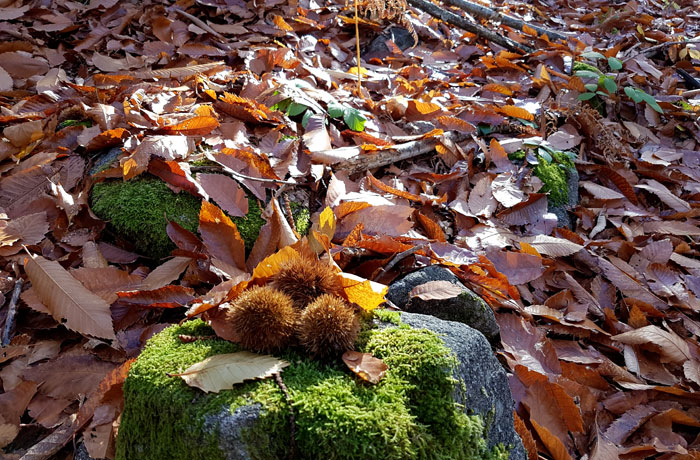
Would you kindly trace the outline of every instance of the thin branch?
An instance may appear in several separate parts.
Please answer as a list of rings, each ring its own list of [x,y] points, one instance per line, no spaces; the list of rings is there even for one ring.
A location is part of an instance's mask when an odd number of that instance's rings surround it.
[[[385,265],[379,273],[375,277],[374,275],[373,281],[377,281],[386,273],[390,270],[397,264],[401,261],[419,251],[425,249],[426,245],[417,245],[397,254],[391,259],[389,263]]]
[[[551,40],[567,40],[567,36],[563,34],[535,25],[526,22],[503,14],[481,5],[464,0],[445,0],[446,2],[467,12],[475,16],[487,19],[504,24],[522,31],[526,27],[533,29],[540,35],[546,35]]]
[[[191,166],[191,171],[195,172],[210,171],[225,172],[239,178],[244,179],[261,182],[268,183],[282,184],[291,185],[300,185],[300,182],[288,181],[277,179],[263,178],[246,175],[232,170],[228,168],[217,166]]]
[[[654,53],[659,50],[664,48],[668,46],[693,43],[699,43],[700,40],[683,40],[681,41],[673,41],[661,43],[650,47],[643,50],[633,55],[627,57],[622,60],[623,63],[634,59],[642,55],[648,56]]]
[[[474,23],[427,0],[408,0],[408,3],[432,16],[462,29],[480,36],[492,42],[500,45],[513,52],[524,52],[529,53],[535,50],[494,32],[480,25]]]
[[[431,152],[440,141],[439,138],[434,138],[423,139],[400,144],[389,150],[385,150],[374,154],[363,154],[337,163],[333,165],[333,169],[344,171],[351,175],[416,157]],[[466,134],[451,132],[444,134],[453,142],[460,142],[468,138]]]
[[[290,410],[290,444],[289,459],[294,460],[296,452],[296,445],[295,443],[296,427],[295,419],[292,396],[289,393],[288,389],[283,380],[280,371],[274,374],[275,381],[278,385],[283,393]]]
[[[11,333],[14,326],[15,319],[19,297],[23,286],[23,278],[18,277],[15,282],[13,292],[9,304],[8,312],[5,321],[5,325],[2,337],[2,341],[1,343],[3,347],[9,345],[11,338]]]

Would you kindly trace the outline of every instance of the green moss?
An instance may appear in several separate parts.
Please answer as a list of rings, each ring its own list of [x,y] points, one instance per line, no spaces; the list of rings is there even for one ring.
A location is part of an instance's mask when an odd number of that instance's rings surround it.
[[[572,69],[574,73],[578,71],[584,70],[585,71],[589,71],[602,75],[602,72],[596,67],[592,65],[579,61],[575,61],[573,64]]]
[[[297,232],[303,236],[307,234],[311,225],[311,214],[308,208],[302,205],[295,202],[290,202],[290,207],[292,212],[292,216],[294,220]]]
[[[398,326],[401,323],[400,318],[400,314],[398,311],[394,311],[385,309],[377,309],[373,311],[373,312],[377,319],[382,322],[393,324]]]
[[[259,234],[262,227],[266,222],[262,215],[262,210],[258,201],[254,196],[250,195],[248,197],[248,213],[243,217],[232,217],[233,222],[235,223],[244,241],[247,255],[250,252]]]
[[[174,194],[163,181],[152,177],[139,177],[126,182],[120,181],[103,182],[94,185],[91,192],[91,206],[94,213],[100,218],[107,221],[113,231],[133,243],[137,251],[149,257],[160,258],[167,256],[175,247],[166,234],[167,220],[173,220],[188,230],[196,231],[198,224],[198,217],[201,204],[197,198],[185,192]]]
[[[451,370],[457,363],[456,358],[437,335],[430,331],[395,328],[365,330],[358,341],[358,349],[381,358],[390,366],[386,376],[378,385],[368,385],[355,377],[341,364],[312,361],[290,350],[282,356],[292,364],[282,374],[292,398],[295,412],[297,459],[506,459],[508,454],[504,448],[488,450],[483,435],[483,422],[478,416],[466,416],[451,398],[458,382],[452,378]],[[207,394],[189,387],[179,378],[166,377],[166,373],[179,372],[210,355],[237,351],[236,345],[220,340],[203,340],[185,344],[178,340],[178,334],[207,335],[212,331],[198,320],[169,328],[152,338],[132,368],[124,386],[125,404],[117,446],[117,460],[135,459],[221,459],[214,432],[204,428],[206,415],[219,413],[223,406],[231,410],[258,402],[263,408],[257,423],[242,434],[251,458],[261,460],[286,458],[289,445],[289,409],[279,388],[272,379],[243,384],[216,394]]]
[[[533,170],[533,174],[542,180],[543,186],[539,192],[548,194],[548,198],[551,204],[555,206],[563,205],[568,202],[568,181],[571,170],[575,168],[574,163],[567,154],[561,152],[557,152],[552,155],[552,161],[550,162],[540,156],[538,158],[538,163]]]
[[[518,150],[509,154],[508,155],[509,160],[516,162],[520,162],[524,161],[526,156],[526,152],[523,150]]]

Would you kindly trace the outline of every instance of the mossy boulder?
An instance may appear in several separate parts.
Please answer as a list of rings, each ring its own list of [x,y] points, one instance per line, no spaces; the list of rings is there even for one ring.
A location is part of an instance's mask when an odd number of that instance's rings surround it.
[[[201,201],[187,192],[173,193],[161,179],[146,175],[127,181],[108,181],[95,184],[91,192],[91,208],[98,217],[108,222],[109,229],[116,235],[133,244],[136,251],[148,257],[158,259],[168,256],[175,246],[167,235],[166,230],[168,220],[172,220],[191,232],[197,233]],[[251,250],[265,221],[259,201],[254,197],[248,196],[249,211],[245,217],[232,217],[244,241],[247,254]],[[302,234],[308,231],[310,216],[309,210],[300,204],[292,203],[292,211],[297,227]]]
[[[367,384],[355,376],[340,362],[326,363],[313,360],[290,350],[281,356],[292,364],[281,374],[294,402],[296,459],[525,459],[524,451],[517,435],[491,439],[494,425],[501,423],[496,413],[502,404],[506,406],[510,433],[514,433],[512,417],[513,404],[504,374],[482,335],[460,324],[444,322],[478,335],[457,337],[458,342],[487,354],[467,357],[456,354],[439,334],[426,327],[381,323],[382,327],[369,328],[361,333],[357,348],[381,358],[389,365],[389,371],[378,385]],[[238,351],[234,343],[210,339],[182,344],[177,335],[208,335],[213,332],[201,321],[192,321],[179,326],[173,326],[153,337],[132,367],[124,386],[125,405],[117,443],[117,459],[157,460],[162,459],[244,459],[275,460],[288,457],[290,445],[290,408],[276,382],[270,379],[242,384],[216,394],[208,394],[188,386],[179,378],[166,375],[179,372],[209,356]],[[477,369],[485,367],[480,361],[464,362],[474,358],[490,360],[489,375],[475,384],[465,374],[465,365]],[[489,393],[488,409],[470,411],[471,393],[483,399]],[[507,392],[504,401],[495,402],[494,398],[503,397],[492,381]],[[399,323],[398,315],[383,318]],[[442,320],[412,314],[433,322]],[[401,321],[411,319],[409,314],[402,314]],[[473,347],[472,337],[482,343]]]
[[[91,208],[98,217],[108,222],[108,228],[116,235],[130,242],[140,254],[157,259],[168,256],[175,247],[165,231],[169,220],[175,221],[184,228],[193,232],[197,231],[201,203],[199,199],[186,192],[176,194],[169,189],[165,182],[155,177],[144,176],[127,181],[108,181],[95,184],[91,191]]]

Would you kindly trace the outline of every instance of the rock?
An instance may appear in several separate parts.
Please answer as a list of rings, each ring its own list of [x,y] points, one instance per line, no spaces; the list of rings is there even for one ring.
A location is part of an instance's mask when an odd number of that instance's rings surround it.
[[[291,363],[281,374],[293,401],[295,424],[295,459],[342,459],[346,460],[447,458],[454,459],[499,459],[526,460],[524,449],[514,430],[512,416],[513,404],[506,378],[483,335],[465,325],[410,313],[380,312],[376,315],[383,320],[382,326],[363,330],[356,348],[383,359],[390,366],[384,380],[377,385],[370,385],[351,373],[341,362],[318,362],[291,350],[280,356]],[[117,459],[176,459],[275,460],[288,457],[290,446],[289,404],[273,379],[249,382],[215,394],[188,387],[179,377],[168,377],[211,355],[238,351],[237,344],[211,339],[185,343],[178,339],[178,334],[207,335],[213,331],[201,321],[197,320],[169,328],[153,337],[132,367],[124,386],[125,403],[117,444]]]
[[[391,284],[387,296],[389,300],[404,311],[431,315],[449,321],[461,322],[481,332],[493,345],[500,341],[500,331],[493,312],[489,306],[479,296],[462,284],[456,276],[447,268],[437,265],[433,265],[418,270]],[[451,299],[433,300],[423,300],[417,297],[410,298],[410,293],[413,288],[431,281],[448,281],[460,287],[462,294]]]
[[[373,58],[385,59],[388,56],[401,53],[396,53],[397,50],[403,51],[416,45],[414,38],[410,32],[403,28],[399,27],[391,27],[373,39],[362,54],[367,61]]]
[[[579,175],[575,167],[568,169],[567,181],[566,182],[568,193],[566,203],[557,205],[549,202],[548,211],[556,215],[557,217],[559,227],[567,227],[574,231],[575,225],[571,218],[569,211],[576,207],[579,201]]]

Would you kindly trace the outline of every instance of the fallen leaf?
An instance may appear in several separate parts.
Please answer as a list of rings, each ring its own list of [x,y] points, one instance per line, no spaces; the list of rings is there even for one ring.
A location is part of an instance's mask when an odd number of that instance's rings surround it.
[[[116,338],[113,328],[110,307],[104,300],[88,290],[57,262],[47,260],[41,256],[31,254],[25,265],[26,272],[43,304],[48,308],[54,318],[66,327],[79,333],[111,340]]]
[[[417,297],[423,300],[440,300],[453,298],[459,296],[464,290],[458,286],[458,285],[448,281],[429,281],[429,282],[416,286],[410,291],[409,296],[411,298]]]
[[[263,379],[274,375],[290,364],[272,356],[243,351],[234,353],[215,355],[191,366],[182,373],[167,374],[172,377],[181,377],[189,386],[196,387],[204,391],[217,393],[222,390],[232,388],[235,384],[254,379]]]
[[[386,374],[388,367],[382,360],[373,356],[369,353],[361,353],[356,351],[348,350],[342,356],[343,362],[347,365],[349,369],[361,378],[369,383],[376,384],[380,382]]]

